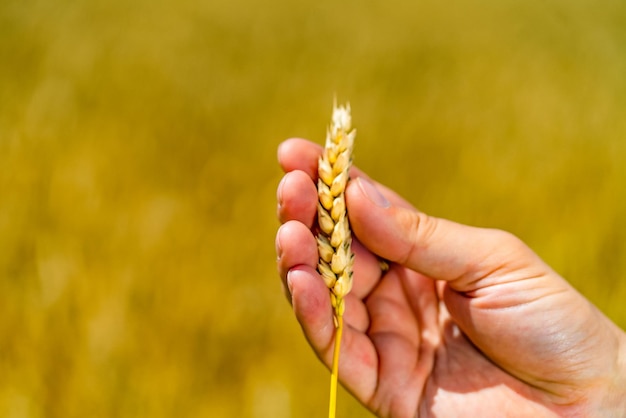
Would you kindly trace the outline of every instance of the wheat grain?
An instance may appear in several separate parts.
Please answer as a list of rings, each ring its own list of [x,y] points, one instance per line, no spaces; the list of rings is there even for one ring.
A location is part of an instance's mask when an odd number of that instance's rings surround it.
[[[318,162],[318,223],[320,232],[317,237],[319,257],[318,270],[330,292],[331,302],[334,309],[334,316],[336,328],[331,381],[329,417],[335,417],[338,368],[338,364],[345,306],[344,297],[351,291],[354,257],[351,248],[351,232],[346,210],[345,191],[349,176],[349,170],[352,163],[352,153],[356,131],[351,128],[350,104],[338,107],[335,103],[333,107],[331,123],[328,129],[324,151]]]
[[[330,291],[336,319],[343,314],[345,309],[344,298],[352,288],[352,269],[354,257],[351,251],[351,234],[346,209],[345,192],[352,160],[352,153],[356,131],[351,128],[350,106],[340,106],[334,105],[331,123],[327,132],[325,148],[318,164],[318,194],[319,198],[318,211],[318,222],[320,230],[317,240],[320,257],[318,269]]]

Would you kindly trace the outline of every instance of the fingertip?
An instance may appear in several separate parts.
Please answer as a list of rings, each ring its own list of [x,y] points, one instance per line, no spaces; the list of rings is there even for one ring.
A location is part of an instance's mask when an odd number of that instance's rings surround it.
[[[293,142],[297,140],[296,138],[288,138],[280,143],[277,149],[277,159],[280,165],[282,166],[286,156],[289,154],[290,150],[293,145]]]
[[[305,335],[314,349],[318,352],[327,346],[333,336],[334,330],[334,325],[332,317],[332,308],[329,295],[329,291],[316,270],[309,266],[304,265],[300,265],[292,268],[287,275],[287,283],[291,293],[293,309],[296,317],[302,328]]]
[[[318,258],[317,243],[311,231],[303,223],[296,221],[288,221],[279,228],[276,235],[277,268],[280,276],[285,284],[287,276],[290,270],[299,265],[307,265],[314,269],[317,267]]]
[[[302,312],[309,311],[315,312],[321,307],[330,306],[330,301],[328,295],[328,290],[316,270],[310,266],[306,265],[297,265],[290,269],[287,275],[287,284],[293,298],[298,301]]]
[[[317,203],[317,191],[315,185],[307,173],[299,170],[295,170],[286,174],[279,185],[277,192],[278,205],[277,209],[279,221],[283,223],[293,219],[304,223],[307,227],[311,228],[315,219]]]
[[[396,245],[396,232],[388,227],[394,227],[392,209],[395,209],[374,184],[365,178],[358,177],[350,183],[346,191],[346,202],[351,227],[358,240],[369,250],[382,257],[390,259],[387,249]]]
[[[285,172],[297,170],[301,170],[305,172],[313,179],[317,178],[317,165],[318,159],[322,152],[322,147],[319,145],[305,139],[299,138],[291,138],[284,141],[279,145],[277,153],[279,164]]]

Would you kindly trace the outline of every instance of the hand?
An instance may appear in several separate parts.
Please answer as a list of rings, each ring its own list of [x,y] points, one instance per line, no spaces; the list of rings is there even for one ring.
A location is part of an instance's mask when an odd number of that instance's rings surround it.
[[[626,336],[517,238],[503,231],[470,227],[421,214],[391,190],[368,179],[359,169],[353,168],[346,194],[349,219],[354,234],[354,288],[347,297],[339,376],[343,385],[370,410],[381,417],[625,416],[626,408]],[[316,270],[318,258],[316,242],[311,231],[315,221],[317,196],[315,187],[317,160],[322,148],[305,140],[288,140],[280,146],[278,156],[285,175],[278,189],[278,215],[282,225],[277,233],[278,269],[301,329],[320,360],[330,367],[334,338],[333,315],[327,288]],[[383,272],[379,264],[380,257],[390,262],[390,270]]]

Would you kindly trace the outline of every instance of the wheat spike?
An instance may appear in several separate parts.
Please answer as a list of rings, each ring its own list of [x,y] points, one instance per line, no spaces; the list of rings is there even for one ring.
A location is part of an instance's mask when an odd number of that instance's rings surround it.
[[[338,364],[345,306],[344,297],[350,292],[352,285],[352,271],[354,256],[351,250],[351,233],[346,210],[345,191],[349,176],[349,170],[352,163],[352,153],[356,131],[351,128],[350,105],[338,106],[334,103],[331,122],[328,129],[324,151],[318,162],[318,223],[320,231],[317,237],[319,257],[318,270],[329,290],[333,308],[336,329],[331,381],[329,417],[335,418],[338,369]]]

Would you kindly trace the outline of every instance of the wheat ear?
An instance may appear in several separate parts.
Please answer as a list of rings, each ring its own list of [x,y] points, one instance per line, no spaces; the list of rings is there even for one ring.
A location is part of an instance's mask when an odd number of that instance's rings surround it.
[[[344,297],[351,291],[354,256],[351,250],[351,233],[346,210],[345,192],[352,160],[352,152],[356,131],[351,128],[350,105],[340,106],[334,104],[331,122],[327,132],[325,149],[318,163],[318,222],[320,231],[317,237],[319,257],[318,270],[330,290],[336,328],[330,389],[329,418],[334,418],[336,413],[336,404],[339,357],[345,307]]]

